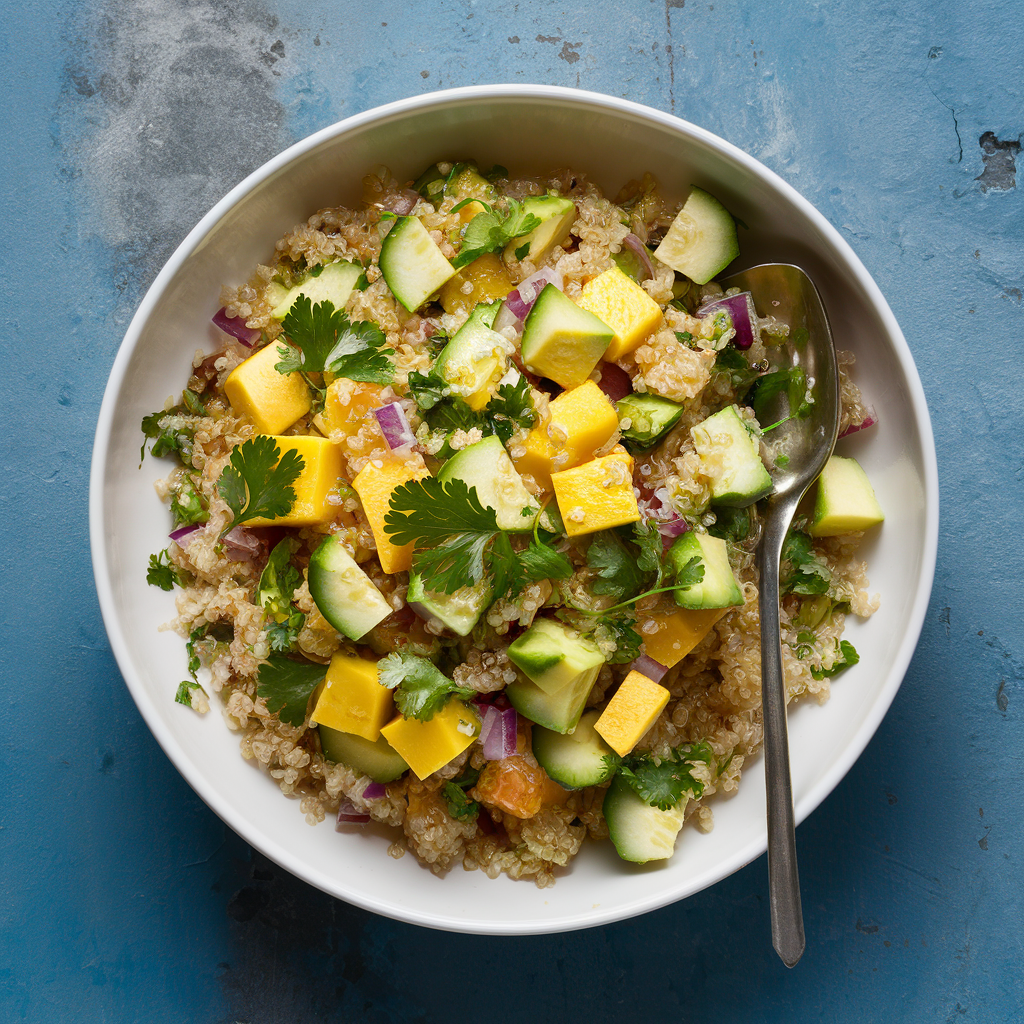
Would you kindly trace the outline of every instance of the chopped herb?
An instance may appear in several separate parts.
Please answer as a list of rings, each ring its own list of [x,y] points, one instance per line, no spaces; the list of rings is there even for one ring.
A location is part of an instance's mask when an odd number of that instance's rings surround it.
[[[708,533],[715,537],[737,544],[747,539],[750,534],[752,525],[750,513],[747,508],[735,508],[719,507],[715,509],[716,522],[708,528]]]
[[[452,211],[469,202],[481,203],[485,209],[473,217],[466,229],[460,253],[452,261],[452,265],[458,269],[487,253],[501,249],[514,239],[528,233],[541,224],[540,219],[532,214],[524,213],[522,202],[512,199],[507,200],[508,212],[503,214],[481,200],[469,199],[456,206]]]
[[[677,331],[675,334],[676,340],[690,348],[695,348],[693,336],[691,332],[685,331],[681,332]]]
[[[477,816],[481,805],[467,797],[466,791],[475,785],[479,777],[479,771],[467,766],[458,778],[445,783],[442,792],[448,806],[449,815],[458,820],[468,820]]]
[[[231,509],[233,517],[221,532],[222,537],[234,527],[258,517],[270,519],[280,518],[290,511],[297,499],[293,485],[304,467],[304,460],[293,448],[282,454],[273,437],[268,435],[258,435],[233,449],[229,462],[222,472],[217,484],[218,492]]]
[[[831,668],[819,668],[811,667],[812,677],[817,680],[833,677],[845,669],[859,663],[860,656],[852,644],[845,640],[839,640],[837,656],[833,663]]]
[[[281,722],[300,728],[306,720],[306,711],[311,694],[326,674],[327,667],[307,661],[293,659],[284,655],[272,655],[259,669],[257,695],[264,699],[269,711],[278,713]]]
[[[464,698],[472,697],[476,691],[458,685],[446,676],[429,660],[411,654],[391,653],[377,663],[379,683],[387,688],[396,690],[395,701],[399,711],[406,718],[415,718],[422,721],[430,721],[435,713],[442,709],[451,694]]]
[[[170,562],[168,549],[164,549],[160,552],[150,556],[146,579],[148,584],[156,586],[165,591],[172,591],[176,585],[181,585],[181,580],[175,568]]]
[[[272,651],[279,652],[295,652],[297,648],[299,635],[307,617],[293,605],[287,616],[280,621],[271,621],[266,628],[266,635]]]
[[[547,579],[567,579],[573,574],[573,566],[567,557],[539,539],[535,537],[527,549],[519,553],[519,562],[529,583]]]
[[[767,373],[758,378],[747,396],[747,401],[753,408],[759,424],[769,417],[772,403],[778,396],[785,394],[788,401],[789,414],[785,418],[761,430],[765,432],[792,418],[802,419],[807,417],[811,411],[814,400],[808,397],[806,373],[801,366],[794,366]]]
[[[537,417],[529,382],[522,376],[516,384],[502,384],[483,410],[475,411],[459,398],[453,395],[447,382],[436,371],[432,370],[425,374],[414,371],[409,374],[408,384],[413,397],[430,427],[436,430],[471,430],[478,427],[484,435],[495,433],[504,444],[508,442],[517,428],[529,429],[536,423]]]
[[[140,464],[146,454],[146,440],[154,440],[150,450],[154,456],[177,455],[182,464],[190,465],[194,441],[194,426],[170,425],[161,427],[161,423],[170,419],[192,414],[186,406],[182,405],[169,411],[152,413],[143,418],[141,428],[144,438],[140,452]]]
[[[500,180],[507,179],[509,175],[508,169],[502,165],[495,164],[489,171],[482,175],[486,180],[493,184]]]
[[[449,384],[438,374],[432,369],[425,374],[415,370],[408,373],[408,386],[412,396],[418,407],[423,412],[430,411],[436,406],[450,397],[451,393]]]
[[[595,594],[613,596],[618,602],[641,590],[645,581],[645,575],[638,565],[637,557],[611,530],[605,530],[594,534],[587,552],[587,566],[596,571],[597,577],[591,587]]]
[[[522,261],[530,251],[531,245],[530,243],[525,243],[522,245],[515,249],[514,252],[516,259]]]
[[[738,350],[731,346],[727,346],[717,352],[714,370],[716,374],[725,373],[728,377],[738,400],[742,400],[751,386],[762,374],[761,370],[751,366],[745,356]]]
[[[206,522],[210,517],[203,497],[196,487],[195,482],[191,477],[185,476],[175,484],[170,493],[170,509],[176,526],[185,526]]]
[[[174,700],[178,703],[191,708],[193,699],[192,690],[198,690],[206,696],[206,691],[197,681],[191,680],[185,680],[180,683],[177,689]]]
[[[695,744],[682,746],[672,751],[668,757],[659,757],[649,752],[627,755],[618,768],[619,773],[631,788],[649,805],[665,811],[677,805],[686,793],[698,799],[703,793],[703,784],[693,776],[692,770],[695,763],[716,764],[713,752],[706,740]]]
[[[603,639],[612,639],[616,645],[615,652],[605,660],[612,664],[627,664],[639,657],[643,637],[633,628],[636,624],[636,618],[629,610],[615,614],[604,614],[597,619],[597,631]]]
[[[705,566],[700,557],[695,555],[690,558],[674,575],[675,586],[671,589],[687,589],[703,581],[705,574]]]
[[[664,569],[662,560],[664,547],[663,538],[657,523],[651,520],[641,520],[634,523],[632,528],[634,541],[640,549],[640,553],[637,559],[637,567],[645,573],[655,573],[654,587],[660,587],[664,577]]]
[[[795,529],[790,529],[783,544],[781,556],[780,590],[783,594],[792,593],[803,595],[816,595],[829,593],[832,583],[832,574],[824,560],[815,554],[811,539],[807,534]]]
[[[295,592],[302,582],[302,573],[291,564],[291,559],[301,545],[298,539],[293,537],[286,537],[275,546],[260,577],[255,594],[255,602],[271,615],[287,614]]]

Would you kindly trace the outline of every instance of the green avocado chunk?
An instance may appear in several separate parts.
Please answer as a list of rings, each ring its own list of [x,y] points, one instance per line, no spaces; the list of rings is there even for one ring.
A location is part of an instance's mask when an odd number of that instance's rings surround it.
[[[853,459],[832,455],[819,477],[812,521],[808,531],[813,537],[830,537],[865,530],[884,521],[884,515],[869,481],[861,466]]]

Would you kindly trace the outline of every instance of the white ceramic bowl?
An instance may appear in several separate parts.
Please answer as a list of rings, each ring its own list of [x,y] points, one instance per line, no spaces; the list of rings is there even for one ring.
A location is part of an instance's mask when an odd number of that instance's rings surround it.
[[[844,240],[812,206],[766,167],[716,136],[670,115],[615,98],[551,86],[488,86],[424,95],[356,115],[293,146],[248,177],[211,210],[181,244],[143,300],[115,360],[101,410],[92,465],[90,523],[96,582],[111,645],[133,697],[159,743],[196,792],[233,829],[278,864],[326,892],[371,911],[426,926],[475,933],[528,934],[583,928],[634,916],[697,892],[754,859],[766,848],[761,762],[750,764],[735,798],[714,802],[715,829],[706,836],[687,826],[671,861],[641,869],[619,861],[610,844],[589,844],[552,889],[456,869],[440,880],[409,855],[397,861],[386,855],[387,838],[377,831],[338,835],[329,821],[313,829],[273,782],[239,756],[238,742],[216,710],[202,718],[173,703],[186,663],[183,642],[158,627],[174,615],[173,597],[145,584],[147,557],[167,544],[168,517],[151,484],[168,470],[165,461],[149,458],[139,469],[140,420],[183,386],[195,348],[211,350],[222,340],[210,323],[221,283],[242,283],[258,261],[270,260],[275,240],[322,206],[359,203],[361,177],[376,165],[387,164],[399,178],[410,179],[436,159],[474,157],[483,167],[500,162],[514,171],[541,171],[567,165],[586,170],[612,198],[626,181],[650,170],[670,195],[696,183],[709,189],[746,225],[735,270],[762,262],[793,262],[805,268],[823,295],[839,347],[858,354],[856,378],[881,417],[879,426],[840,442],[865,465],[888,517],[883,527],[865,546],[873,589],[882,595],[882,609],[866,623],[851,621],[848,635],[862,655],[860,664],[837,680],[828,705],[794,708],[790,728],[796,816],[801,821],[824,799],[864,750],[900,685],[918,638],[932,582],[937,542],[938,494],[934,446],[923,393],[908,347],[879,289]]]

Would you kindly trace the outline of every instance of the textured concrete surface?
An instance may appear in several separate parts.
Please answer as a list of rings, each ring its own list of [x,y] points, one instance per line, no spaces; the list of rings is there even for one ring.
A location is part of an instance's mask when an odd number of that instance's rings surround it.
[[[3,646],[0,753],[5,788],[0,803],[0,1019],[7,1021],[290,1021],[604,1020],[855,1021],[1024,1021],[1022,895],[1022,534],[1021,357],[1024,350],[1024,192],[1016,176],[1024,118],[1024,35],[1019,6],[1007,0],[908,2],[657,1],[301,3],[296,0],[26,0],[4,4],[2,157],[4,420]],[[377,918],[332,900],[270,865],[222,825],[185,785],[150,736],[125,690],[107,644],[92,585],[86,526],[88,459],[103,386],[125,326],[156,271],[199,216],[234,183],[286,144],[341,117],[395,98],[448,86],[499,81],[550,82],[622,95],[690,118],[759,157],[799,189],[842,231],[882,286],[914,350],[934,417],[944,504],[936,586],[918,652],[895,704],[859,764],[799,832],[809,946],[802,964],[788,973],[770,949],[763,859],[697,897],[636,921],[563,937],[493,940],[434,934]]]

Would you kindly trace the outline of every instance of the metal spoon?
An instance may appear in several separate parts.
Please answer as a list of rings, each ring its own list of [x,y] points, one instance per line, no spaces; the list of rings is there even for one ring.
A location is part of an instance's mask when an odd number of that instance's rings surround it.
[[[799,502],[832,453],[837,438],[840,408],[836,354],[827,316],[817,290],[805,273],[795,266],[768,263],[737,274],[721,282],[727,288],[737,287],[751,293],[759,316],[771,315],[790,326],[790,341],[780,348],[784,365],[799,365],[805,370],[814,401],[808,418],[789,420],[772,430],[772,438],[789,460],[772,471],[774,489],[767,502],[757,555],[762,659],[762,695],[767,803],[769,884],[773,945],[785,965],[793,968],[804,953],[805,941],[796,854],[785,691],[780,638],[779,574],[782,545]],[[769,423],[788,414],[786,397],[780,396]]]

